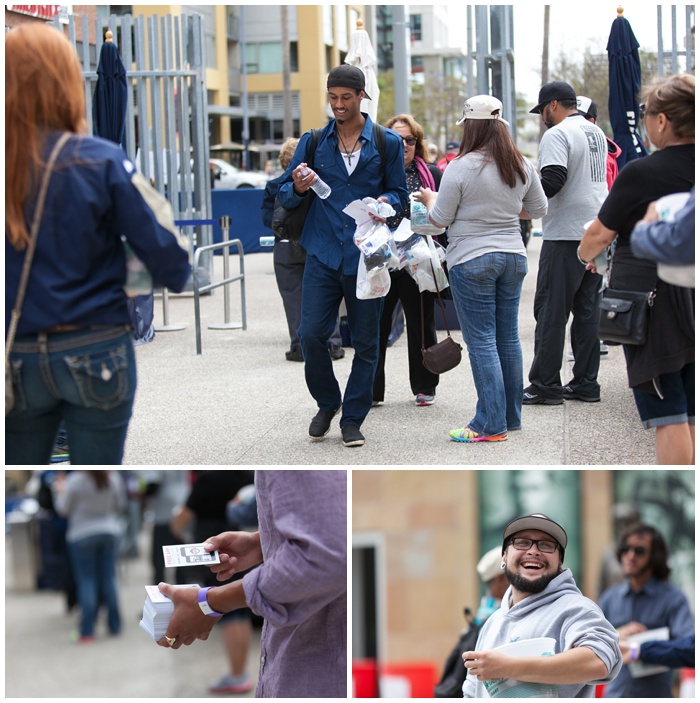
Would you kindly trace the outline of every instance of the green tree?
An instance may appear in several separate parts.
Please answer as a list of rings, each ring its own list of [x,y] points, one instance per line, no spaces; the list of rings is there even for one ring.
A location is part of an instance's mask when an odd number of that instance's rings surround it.
[[[411,108],[413,116],[423,127],[427,141],[439,143],[443,137],[445,142],[453,140],[460,141],[462,130],[456,124],[462,113],[463,104],[466,97],[466,81],[454,77],[437,74],[426,78],[423,83],[414,82],[412,86],[411,99]]]

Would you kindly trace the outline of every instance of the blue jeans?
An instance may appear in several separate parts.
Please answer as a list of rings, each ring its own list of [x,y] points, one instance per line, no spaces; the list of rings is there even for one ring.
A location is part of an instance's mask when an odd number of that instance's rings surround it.
[[[69,332],[23,336],[16,339],[11,355],[15,404],[11,414],[6,417],[5,449],[5,464],[48,464],[59,425],[64,421],[69,440],[70,462],[76,465],[116,465],[121,463],[136,387],[136,367],[131,333],[127,327],[106,327],[99,329],[85,329]]]
[[[521,413],[523,390],[523,363],[518,328],[518,310],[523,281],[528,269],[526,256],[510,253],[498,252],[486,254],[451,268],[449,274],[451,287],[463,337],[467,345],[475,385],[478,397],[475,416],[468,424],[469,428],[483,435],[496,435],[521,428]]]
[[[333,411],[342,405],[341,428],[351,424],[360,427],[371,408],[374,378],[379,352],[379,325],[384,299],[359,300],[356,296],[356,275],[349,276],[323,265],[312,255],[308,254],[303,279],[301,321],[299,333],[305,364],[305,376],[308,389],[322,411]],[[334,373],[328,343],[337,321],[340,303],[344,297],[347,311],[348,324],[354,350],[351,372],[343,396]]]
[[[117,591],[116,568],[118,537],[111,534],[97,534],[69,543],[68,547],[77,587],[78,599],[81,610],[80,636],[85,637],[94,636],[95,623],[100,605],[104,604],[107,608],[109,632],[116,635],[122,630]]]

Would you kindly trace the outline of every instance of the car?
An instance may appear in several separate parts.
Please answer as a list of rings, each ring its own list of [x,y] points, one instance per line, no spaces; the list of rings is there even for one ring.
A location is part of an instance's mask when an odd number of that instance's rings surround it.
[[[222,159],[210,159],[210,166],[214,173],[214,189],[263,188],[264,188],[270,178],[266,173],[257,171],[244,171],[237,168]]]

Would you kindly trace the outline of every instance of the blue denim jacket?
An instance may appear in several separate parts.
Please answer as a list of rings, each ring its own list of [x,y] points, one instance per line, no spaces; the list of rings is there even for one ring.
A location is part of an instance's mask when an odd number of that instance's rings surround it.
[[[378,198],[384,195],[397,212],[403,210],[409,202],[403,160],[403,143],[401,137],[391,130],[386,129],[385,170],[383,184],[381,176],[381,160],[373,135],[371,118],[363,112],[366,122],[360,137],[362,147],[358,164],[352,174],[348,175],[339,149],[334,120],[322,129],[314,159],[314,170],[333,190],[327,199],[314,198],[303,231],[301,242],[307,253],[314,256],[323,264],[333,269],[342,269],[345,275],[356,275],[359,261],[359,250],[353,241],[356,221],[341,211],[352,201],[368,197]],[[283,207],[290,209],[297,207],[306,195],[300,196],[293,191],[292,172],[301,162],[307,162],[306,152],[312,134],[308,132],[301,137],[291,162],[281,180],[278,196]]]

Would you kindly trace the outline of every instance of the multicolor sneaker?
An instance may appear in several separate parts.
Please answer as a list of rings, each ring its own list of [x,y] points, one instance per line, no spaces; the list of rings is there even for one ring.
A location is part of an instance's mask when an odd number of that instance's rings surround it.
[[[59,436],[56,440],[50,458],[50,463],[64,463],[68,462],[70,458],[69,447],[65,439]]]
[[[435,396],[427,394],[419,393],[416,397],[415,401],[417,406],[427,406],[431,405],[435,403]]]
[[[208,689],[210,693],[222,694],[243,693],[249,692],[253,687],[253,683],[249,676],[245,674],[235,677],[229,674],[218,681],[210,684]]]
[[[485,442],[498,442],[507,440],[507,433],[490,436],[482,435],[472,430],[467,427],[463,427],[449,431],[450,438],[454,441],[466,443]]]

